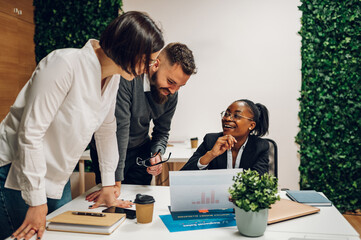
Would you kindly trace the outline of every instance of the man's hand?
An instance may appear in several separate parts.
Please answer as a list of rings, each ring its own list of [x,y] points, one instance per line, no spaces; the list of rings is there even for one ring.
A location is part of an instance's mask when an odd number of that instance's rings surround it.
[[[13,238],[22,239],[28,240],[36,234],[37,234],[37,239],[41,239],[45,230],[46,224],[46,217],[48,210],[47,204],[41,204],[43,205],[35,206],[29,206],[25,219],[22,224],[12,235]]]
[[[152,175],[155,176],[159,175],[162,171],[162,164],[157,165],[152,167],[148,167],[147,170],[147,172]],[[153,165],[157,163],[162,161],[161,156],[160,154],[159,154],[154,157],[150,159],[150,163]]]

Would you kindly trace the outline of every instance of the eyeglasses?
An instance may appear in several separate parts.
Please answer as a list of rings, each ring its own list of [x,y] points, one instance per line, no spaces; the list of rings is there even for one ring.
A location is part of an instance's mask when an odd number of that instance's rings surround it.
[[[156,163],[152,165],[150,161],[150,159],[156,157],[159,153],[160,155],[160,150],[158,150],[158,152],[154,155],[148,158],[143,160],[142,158],[138,157],[137,156],[136,161],[137,165],[146,167],[150,167],[165,163],[166,162],[170,159],[171,153],[169,153],[169,155],[167,159],[160,162]]]
[[[157,59],[150,59],[149,61],[149,65],[147,66],[151,67],[156,63]],[[144,64],[146,63],[146,59],[144,57],[143,60],[142,60]]]
[[[222,111],[221,113],[221,117],[224,118],[230,117],[231,119],[236,120],[241,120],[242,118],[247,119],[251,121],[255,121],[251,118],[249,118],[242,115],[238,114],[237,113],[233,114],[227,111]]]
[[[153,60],[151,58],[149,65],[149,67],[151,67],[156,63],[157,59]]]

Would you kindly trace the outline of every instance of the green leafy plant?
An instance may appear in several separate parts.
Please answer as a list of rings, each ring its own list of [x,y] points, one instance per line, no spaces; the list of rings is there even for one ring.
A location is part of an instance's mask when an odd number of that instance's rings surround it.
[[[233,178],[234,183],[229,189],[233,203],[240,208],[246,211],[258,212],[260,210],[268,208],[278,200],[281,198],[277,195],[278,189],[278,179],[272,175],[267,173],[260,176],[258,172],[250,169],[239,173],[235,176]]]
[[[122,4],[122,0],[70,0],[64,1],[42,0],[34,0],[33,4],[35,7],[34,15],[35,29],[35,33],[34,37],[36,60],[38,62],[47,55],[47,54],[56,49],[73,47],[76,48],[80,48],[91,38],[99,39],[101,33],[110,22],[119,15]]]
[[[300,189],[312,189],[323,192],[335,205],[342,212],[349,210],[361,209],[361,63],[361,2],[357,0],[342,1],[322,0],[317,1],[309,0],[301,0],[302,4],[299,8],[302,12],[301,27],[300,34],[302,38],[301,54],[302,58],[302,79],[299,116],[300,122],[299,126],[300,130],[295,140],[300,146]]]

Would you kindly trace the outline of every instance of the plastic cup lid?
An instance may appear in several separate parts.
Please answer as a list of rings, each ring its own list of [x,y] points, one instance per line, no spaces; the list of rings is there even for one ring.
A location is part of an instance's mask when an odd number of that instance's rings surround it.
[[[155,199],[151,196],[149,195],[137,194],[134,203],[141,204],[147,204],[154,203],[155,201]]]

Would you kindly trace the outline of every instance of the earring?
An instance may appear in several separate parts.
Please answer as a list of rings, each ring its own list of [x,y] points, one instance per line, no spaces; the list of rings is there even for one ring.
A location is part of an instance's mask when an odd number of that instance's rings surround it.
[[[249,128],[249,130],[252,130],[252,128]]]

